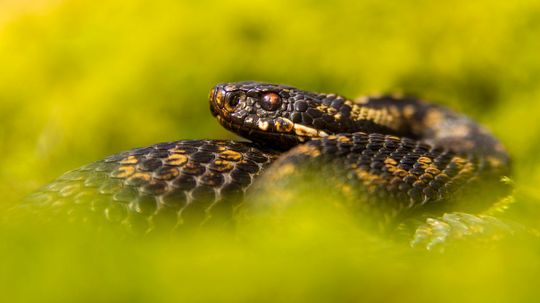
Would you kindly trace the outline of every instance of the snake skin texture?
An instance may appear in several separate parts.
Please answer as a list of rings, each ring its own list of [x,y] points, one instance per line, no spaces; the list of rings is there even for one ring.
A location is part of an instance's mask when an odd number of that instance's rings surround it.
[[[48,216],[59,213],[81,221],[102,217],[100,221],[123,224],[130,230],[136,232],[144,232],[162,225],[169,227],[197,225],[213,216],[231,217],[234,205],[253,181],[277,156],[276,152],[259,148],[250,143],[221,140],[183,140],[134,149],[114,155],[66,173],[53,182],[29,197],[32,211],[43,212]]]
[[[247,191],[255,195],[278,198],[280,191],[271,187],[292,176],[315,170],[333,182],[329,185],[350,192],[356,204],[375,209],[385,209],[385,217],[395,218],[435,205],[441,210],[477,211],[490,206],[478,204],[455,208],[461,197],[477,193],[482,187],[491,188],[494,197],[502,196],[509,191],[499,180],[510,173],[509,157],[504,148],[490,133],[470,119],[447,109],[412,98],[391,96],[372,96],[351,100],[339,95],[309,92],[287,86],[255,82],[217,84],[209,93],[210,109],[221,125],[252,142],[213,140],[184,140],[135,149],[115,155],[67,173],[32,196],[28,205],[50,209],[63,214],[92,214],[146,233],[167,221],[173,226],[196,225],[217,217],[233,218],[233,211]]]

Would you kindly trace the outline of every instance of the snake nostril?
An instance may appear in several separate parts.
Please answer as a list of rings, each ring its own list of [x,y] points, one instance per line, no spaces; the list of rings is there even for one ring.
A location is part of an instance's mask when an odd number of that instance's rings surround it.
[[[225,102],[225,108],[229,111],[234,111],[234,110],[241,102],[245,100],[246,96],[244,93],[232,93],[228,95]]]

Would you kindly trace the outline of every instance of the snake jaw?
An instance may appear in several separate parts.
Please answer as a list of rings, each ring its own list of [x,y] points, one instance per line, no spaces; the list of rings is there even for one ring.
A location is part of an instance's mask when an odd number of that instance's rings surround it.
[[[261,131],[270,133],[273,132],[279,134],[285,135],[294,136],[298,137],[298,141],[304,142],[311,138],[325,137],[329,135],[326,132],[297,123],[293,123],[290,119],[279,117],[272,120],[258,120],[257,126]]]
[[[290,120],[286,118],[281,117],[277,117],[275,121],[275,127],[276,131],[284,133],[290,133],[294,128],[294,123]]]
[[[325,137],[329,135],[326,132],[312,128],[306,126],[301,124],[296,123],[293,127],[295,134],[301,137]]]
[[[221,115],[217,115],[216,118],[220,124],[229,130],[241,136],[265,145],[274,146],[280,149],[288,149],[300,143],[306,142],[314,138],[325,137],[329,135],[326,132],[314,129],[298,123],[294,123],[288,119],[284,118],[278,118],[274,120],[257,120],[256,127],[249,129],[243,129],[232,121]]]
[[[324,137],[329,135],[326,132],[309,127],[299,123],[294,123],[289,119],[281,117],[271,120],[264,120],[260,119],[257,123],[257,127],[262,131],[274,131],[278,133],[288,134],[295,135],[302,137]]]

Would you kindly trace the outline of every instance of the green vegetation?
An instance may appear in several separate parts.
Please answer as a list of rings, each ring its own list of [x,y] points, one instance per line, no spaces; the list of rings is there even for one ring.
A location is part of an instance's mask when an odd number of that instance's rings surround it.
[[[193,138],[234,138],[210,116],[206,97],[215,83],[249,79],[290,84],[308,90],[338,92],[350,97],[376,92],[408,92],[466,113],[485,124],[506,144],[514,160],[515,204],[508,217],[538,227],[540,215],[540,143],[540,56],[540,4],[536,1],[316,1],[178,1],[168,0],[152,1],[0,0],[0,176],[1,210],[63,172],[122,150],[164,141]],[[292,211],[277,222],[241,226],[235,231],[210,228],[185,235],[119,238],[113,233],[80,231],[69,225],[38,226],[29,222],[6,223],[0,227],[0,297],[2,302],[76,302],[255,301],[373,301],[428,302],[485,301],[532,302],[538,299],[540,278],[540,241],[528,239],[512,239],[493,247],[458,245],[443,254],[414,250],[364,230],[357,223],[358,217],[319,204]],[[301,194],[307,202],[319,198]]]

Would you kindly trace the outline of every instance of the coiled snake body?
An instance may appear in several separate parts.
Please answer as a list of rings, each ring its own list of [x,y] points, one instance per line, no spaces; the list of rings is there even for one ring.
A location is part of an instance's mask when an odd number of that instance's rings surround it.
[[[67,173],[32,196],[32,207],[48,209],[75,217],[92,213],[106,221],[118,222],[131,228],[147,232],[165,223],[176,227],[200,223],[211,218],[230,218],[236,205],[254,182],[263,182],[272,196],[272,182],[303,171],[304,167],[319,167],[334,182],[328,186],[338,186],[340,182],[353,187],[357,198],[361,196],[375,207],[378,201],[385,201],[385,205],[393,205],[395,210],[416,209],[431,205],[456,205],[453,201],[467,193],[475,193],[480,187],[487,188],[497,196],[504,195],[507,189],[500,182],[501,177],[509,174],[509,158],[502,145],[483,128],[468,118],[444,108],[412,98],[385,96],[364,97],[353,100],[334,94],[313,93],[286,86],[254,82],[241,82],[216,85],[209,95],[211,112],[224,127],[251,141],[247,142],[223,140],[183,140],[134,149],[114,155]],[[468,205],[477,210],[490,205]]]

